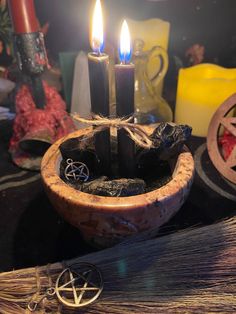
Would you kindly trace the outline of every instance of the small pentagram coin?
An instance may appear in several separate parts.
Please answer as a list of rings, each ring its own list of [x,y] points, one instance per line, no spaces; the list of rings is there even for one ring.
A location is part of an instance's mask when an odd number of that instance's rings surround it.
[[[59,301],[64,305],[70,307],[77,308],[84,307],[94,302],[100,295],[103,289],[103,282],[101,273],[98,268],[91,264],[87,263],[77,263],[66,269],[60,274],[56,282],[56,286],[55,290]]]
[[[89,178],[89,170],[87,166],[84,163],[77,161],[74,162],[72,159],[68,159],[67,161],[67,165],[65,169],[65,176],[68,181],[72,180],[75,181],[79,181],[86,182]]]

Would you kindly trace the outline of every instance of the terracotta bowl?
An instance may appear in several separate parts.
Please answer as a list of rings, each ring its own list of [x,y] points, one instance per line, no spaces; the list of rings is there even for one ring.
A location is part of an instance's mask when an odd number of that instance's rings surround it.
[[[194,162],[191,154],[185,146],[173,168],[172,180],[163,187],[141,195],[126,197],[106,197],[93,195],[81,192],[74,189],[61,180],[59,176],[59,169],[62,158],[59,149],[59,145],[64,141],[70,138],[78,137],[86,133],[90,129],[83,129],[72,133],[68,136],[61,139],[52,145],[43,157],[41,168],[42,177],[45,189],[51,202],[60,215],[67,221],[76,227],[80,230],[85,240],[96,246],[103,247],[111,246],[122,241],[130,236],[144,232],[145,234],[149,232],[153,234],[158,228],[169,220],[180,208],[185,201],[189,193],[192,184],[194,173]]]

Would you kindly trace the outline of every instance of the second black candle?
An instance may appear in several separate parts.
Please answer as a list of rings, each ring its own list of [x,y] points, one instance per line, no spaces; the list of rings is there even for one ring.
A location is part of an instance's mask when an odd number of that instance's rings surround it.
[[[89,69],[90,84],[91,98],[91,109],[92,113],[107,117],[109,116],[109,86],[108,71],[109,59],[108,55],[104,54],[99,55],[99,56],[95,53],[91,53],[88,55]],[[111,164],[110,157],[111,152],[110,147],[110,131],[111,130],[107,129],[95,135],[95,146],[96,152],[100,161],[100,172],[109,176]]]
[[[121,64],[115,66],[116,95],[116,106],[117,116],[122,118],[132,116],[134,113],[134,71],[135,69],[133,64],[125,65]],[[133,141],[125,130],[121,129],[122,130],[118,130],[118,154],[120,174],[124,177],[131,178],[135,176],[135,158],[134,160],[135,152],[135,145]]]

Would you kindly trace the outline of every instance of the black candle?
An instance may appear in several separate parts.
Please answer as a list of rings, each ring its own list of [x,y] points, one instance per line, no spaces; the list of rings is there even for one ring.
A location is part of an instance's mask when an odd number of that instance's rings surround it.
[[[118,117],[128,117],[134,115],[134,77],[135,69],[134,65],[130,63],[131,55],[130,41],[130,37],[127,23],[125,20],[122,26],[120,48],[120,54],[121,64],[115,66],[116,97],[116,109]],[[135,177],[135,147],[134,143],[131,139],[128,134],[125,130],[121,129],[122,130],[118,130],[118,153],[120,174],[124,177]]]
[[[107,117],[109,116],[109,87],[108,72],[109,58],[106,54],[101,52],[103,48],[103,31],[102,12],[101,7],[100,0],[97,0],[96,2],[93,19],[92,37],[91,44],[94,52],[88,54],[89,72],[90,81],[91,103],[91,110],[93,113],[101,115]],[[110,156],[111,152],[110,147],[110,130],[105,130],[95,135],[95,146],[96,152],[100,161],[100,169],[103,174],[110,174]]]

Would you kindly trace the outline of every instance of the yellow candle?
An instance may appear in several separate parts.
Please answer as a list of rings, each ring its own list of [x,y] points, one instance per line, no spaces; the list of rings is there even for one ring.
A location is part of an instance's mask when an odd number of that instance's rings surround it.
[[[203,137],[207,136],[208,128],[209,124],[214,113],[221,104],[231,95],[236,92],[236,69],[228,69],[212,64],[201,64],[199,65],[180,70],[178,80],[177,97],[175,117],[175,122],[178,124],[187,124],[193,127],[193,135]]]

